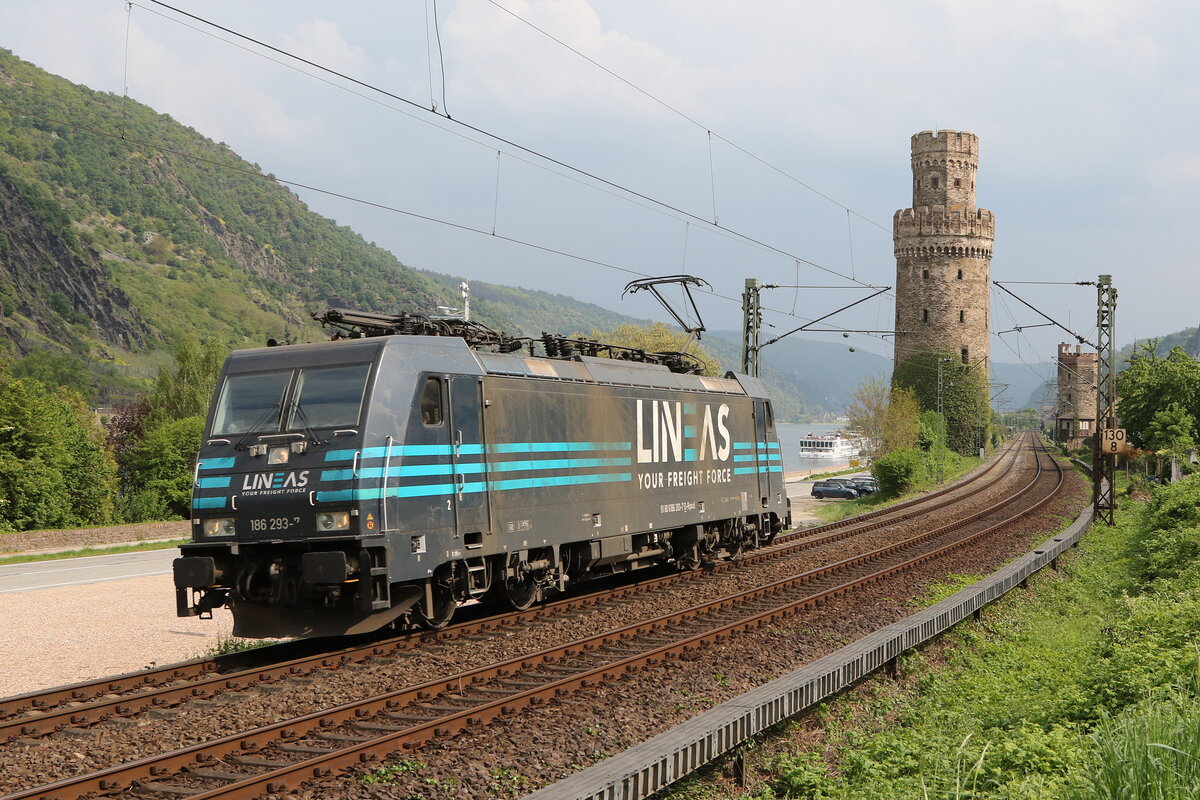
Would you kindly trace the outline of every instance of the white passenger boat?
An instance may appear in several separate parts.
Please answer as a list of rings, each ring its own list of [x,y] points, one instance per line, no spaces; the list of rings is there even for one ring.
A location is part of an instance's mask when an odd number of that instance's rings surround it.
[[[799,458],[810,458],[846,461],[858,457],[862,448],[862,443],[860,438],[845,437],[840,431],[830,434],[808,434],[801,439],[799,445]]]

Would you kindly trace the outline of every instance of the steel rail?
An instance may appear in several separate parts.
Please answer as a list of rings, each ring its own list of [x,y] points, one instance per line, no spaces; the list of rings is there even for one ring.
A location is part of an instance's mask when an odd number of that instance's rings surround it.
[[[227,673],[222,667],[255,660],[243,653],[171,665],[155,670],[6,698],[4,702],[34,709],[29,713],[0,720],[0,742],[14,738],[43,736],[66,728],[93,724],[117,717],[126,717],[152,709],[171,707],[190,700],[210,698],[226,691],[234,691],[375,658],[386,657],[437,641],[494,632],[512,626],[666,588],[678,582],[795,555],[801,551],[905,521],[953,505],[989,488],[1010,472],[1016,460],[1007,459],[1007,466],[994,482],[982,484],[966,493],[926,506],[930,495],[805,531],[804,537],[791,536],[775,547],[741,557],[738,561],[717,564],[706,571],[674,574],[564,600],[522,612],[514,612],[462,623],[444,631],[409,634],[388,640],[301,657]],[[936,497],[977,481],[1010,456],[1012,448],[978,474],[943,491]],[[114,697],[115,693],[148,686],[139,693]],[[50,703],[69,701],[70,706],[41,710]],[[81,704],[89,690],[94,699]],[[108,696],[94,697],[96,690]],[[282,648],[304,642],[275,646]]]
[[[110,769],[12,795],[3,800],[34,798],[77,797],[90,792],[110,792],[126,788],[136,781],[151,780],[140,788],[154,792],[156,779],[196,763],[210,763],[223,756],[241,756],[277,741],[298,739],[312,732],[365,718],[380,711],[400,707],[415,699],[430,698],[435,691],[462,694],[463,687],[516,669],[518,664],[526,669],[615,643],[627,643],[636,636],[667,631],[685,618],[746,605],[766,595],[836,569],[827,566],[753,590],[737,593],[707,604],[496,665],[291,720]],[[310,778],[327,776],[334,767],[365,761],[370,747],[394,750],[401,739],[414,743],[490,720],[521,705],[534,705],[591,681],[606,680],[645,663],[653,663],[671,652],[680,653],[705,640],[768,621],[906,568],[923,562],[993,531],[1049,501],[1063,484],[1062,468],[1054,461],[1060,475],[1054,491],[1036,504],[1003,521],[906,562],[895,564],[770,610],[691,637],[603,665],[595,669],[418,724],[372,740],[338,748],[314,758],[276,768],[264,775],[248,777],[238,783],[194,795],[194,799],[222,796],[248,796],[259,791],[276,792]],[[1035,486],[1041,473],[1040,459],[1034,454],[1038,475],[1016,494],[972,516],[979,518],[1014,501]],[[860,563],[877,559],[881,553],[899,550],[896,544],[852,559]],[[958,529],[969,523],[960,521],[909,541],[927,541],[948,528]],[[180,787],[169,787],[170,792],[178,795]]]

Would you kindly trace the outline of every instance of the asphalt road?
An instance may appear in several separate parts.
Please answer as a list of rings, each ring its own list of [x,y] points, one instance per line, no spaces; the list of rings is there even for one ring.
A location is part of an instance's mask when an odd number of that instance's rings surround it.
[[[0,565],[0,594],[38,589],[78,585],[170,573],[173,560],[180,554],[177,548],[93,556],[47,561]]]

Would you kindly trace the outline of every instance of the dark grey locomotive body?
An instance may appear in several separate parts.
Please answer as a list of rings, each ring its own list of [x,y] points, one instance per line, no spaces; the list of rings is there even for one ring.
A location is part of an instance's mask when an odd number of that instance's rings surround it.
[[[193,538],[174,567],[180,615],[204,614],[221,604],[231,607],[238,637],[334,635],[372,630],[402,618],[439,626],[465,601],[498,597],[512,607],[526,607],[549,589],[564,589],[570,582],[663,562],[693,568],[705,557],[732,553],[770,537],[789,521],[780,453],[769,402],[758,379],[732,373],[721,379],[674,373],[665,367],[586,357],[569,360],[480,352],[454,337],[384,336],[371,338],[240,351],[231,354],[222,372],[197,463],[193,507]]]

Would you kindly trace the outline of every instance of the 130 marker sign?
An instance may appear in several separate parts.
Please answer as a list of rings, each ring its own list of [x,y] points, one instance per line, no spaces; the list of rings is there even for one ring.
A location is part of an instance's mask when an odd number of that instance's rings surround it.
[[[1121,428],[1106,428],[1101,430],[1101,452],[1105,454],[1114,455],[1124,454],[1128,452],[1130,448],[1126,435],[1126,430]]]

